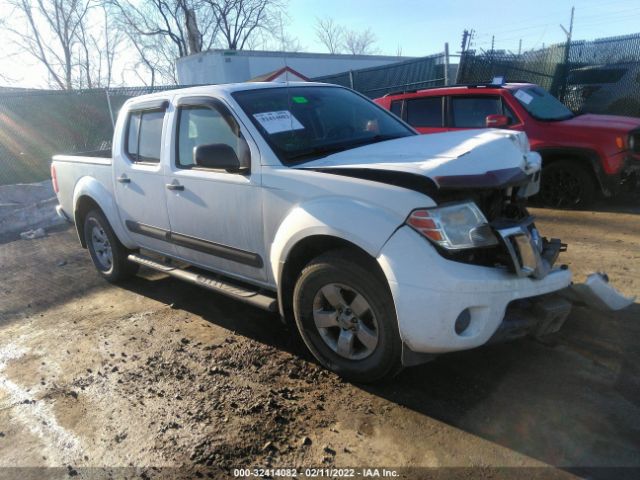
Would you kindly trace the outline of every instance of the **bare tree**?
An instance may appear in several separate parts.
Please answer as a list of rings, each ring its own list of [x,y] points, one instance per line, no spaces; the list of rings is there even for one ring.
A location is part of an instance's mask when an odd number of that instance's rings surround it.
[[[77,49],[80,31],[87,18],[87,14],[92,6],[92,0],[10,0],[6,2],[11,6],[25,25],[18,25],[13,24],[5,27],[13,36],[20,49],[33,57],[45,67],[52,82],[61,89],[72,89],[74,85],[74,72],[77,60]]]
[[[158,45],[169,40],[176,57],[181,57],[200,52],[204,47],[208,48],[212,43],[217,33],[216,21],[209,9],[205,8],[203,0],[147,0],[135,3],[128,0],[107,0],[116,8],[118,21],[127,31],[132,33],[131,37],[136,41],[147,44],[149,40]]]
[[[103,87],[110,85],[113,78],[113,65],[122,40],[122,34],[111,24],[107,10],[100,0],[6,0],[5,4],[14,8],[9,20],[5,20],[5,28],[10,34],[18,47],[16,54],[26,54],[36,59],[46,70],[51,84],[62,89]]]
[[[78,65],[81,71],[79,86],[90,88],[109,87],[113,79],[113,67],[116,55],[120,51],[124,38],[123,32],[115,26],[110,17],[110,13],[107,5],[103,4],[93,8],[88,16],[88,20],[80,25],[78,36],[78,42],[80,51]]]
[[[161,81],[165,83],[177,83],[175,68],[176,59],[210,49],[214,46],[220,32],[215,12],[205,0],[146,0],[142,2],[133,2],[129,0],[106,0],[114,9],[114,17],[138,55],[138,59],[128,66],[140,80],[144,77],[140,70],[146,70],[151,77],[151,84]]]
[[[14,82],[14,80],[8,76],[5,72],[0,72],[0,81],[5,82],[3,83],[9,84]],[[0,18],[0,29],[5,29],[7,24],[7,23],[5,18]],[[6,55],[0,58],[1,60],[5,60],[15,55],[14,53],[13,55],[9,54],[11,55]]]
[[[345,27],[339,26],[332,18],[327,17],[323,18],[316,18],[315,31],[318,39],[327,49],[331,54],[339,53],[343,50],[345,33]]]
[[[276,47],[274,50],[285,52],[298,52],[303,50],[304,48],[297,37],[292,36],[286,32],[286,27],[290,20],[286,13],[279,11],[274,16],[273,22],[275,27],[271,33],[271,34],[276,42]],[[248,45],[250,49],[252,44],[248,43]]]
[[[271,31],[274,26],[274,12],[283,7],[283,2],[279,0],[203,0],[213,11],[220,32],[222,47],[231,50],[243,50],[253,36],[260,32]]]
[[[353,55],[362,55],[373,54],[377,52],[377,50],[374,46],[376,42],[376,36],[369,27],[365,30],[360,32],[353,30],[349,30],[345,32],[344,42],[346,50]]]

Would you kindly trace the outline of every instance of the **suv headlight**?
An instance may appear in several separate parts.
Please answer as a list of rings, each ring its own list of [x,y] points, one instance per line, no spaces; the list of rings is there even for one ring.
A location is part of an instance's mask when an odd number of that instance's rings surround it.
[[[488,224],[487,220],[475,203],[471,202],[461,203],[432,208],[414,210],[406,220],[406,224],[434,243],[449,250],[457,250],[497,245],[498,241]]]

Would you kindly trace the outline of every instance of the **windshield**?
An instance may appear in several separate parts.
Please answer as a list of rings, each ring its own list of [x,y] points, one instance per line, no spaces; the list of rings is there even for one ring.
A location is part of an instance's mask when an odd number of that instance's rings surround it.
[[[311,86],[307,87],[272,88],[241,91],[232,94],[235,99],[273,149],[283,163],[288,164],[300,162],[372,143],[416,134],[392,115],[370,101],[347,89],[334,87]]]
[[[538,120],[547,121],[552,121],[565,120],[573,117],[573,113],[562,103],[548,92],[542,88],[537,86],[531,86],[518,89],[513,92],[514,96],[518,101],[527,111],[531,116]]]

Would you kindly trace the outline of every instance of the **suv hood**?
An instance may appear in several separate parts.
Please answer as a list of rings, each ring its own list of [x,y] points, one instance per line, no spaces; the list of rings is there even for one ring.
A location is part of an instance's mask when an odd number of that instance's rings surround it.
[[[541,165],[539,154],[530,151],[526,133],[493,129],[478,129],[436,134],[411,136],[372,144],[347,150],[305,163],[299,167],[340,174],[347,174],[355,169],[380,172],[399,172],[428,178],[439,188],[483,188],[500,187],[525,181],[529,175],[539,170]]]
[[[626,133],[640,127],[640,118],[610,115],[586,114],[581,114],[570,119],[557,122],[551,122],[551,125],[580,129],[583,133],[585,129],[596,129],[601,132],[603,130],[622,133]]]

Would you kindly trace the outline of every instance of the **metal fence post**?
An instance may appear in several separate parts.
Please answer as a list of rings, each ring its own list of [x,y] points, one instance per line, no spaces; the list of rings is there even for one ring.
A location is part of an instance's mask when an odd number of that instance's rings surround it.
[[[110,116],[112,123],[112,127],[115,128],[115,121],[112,107],[109,92],[109,87],[105,88],[105,92],[108,106]]]
[[[450,64],[449,55],[449,45],[447,41],[444,46],[444,63],[445,67],[444,74],[444,85],[447,86],[449,85],[449,62]]]

